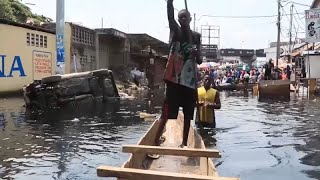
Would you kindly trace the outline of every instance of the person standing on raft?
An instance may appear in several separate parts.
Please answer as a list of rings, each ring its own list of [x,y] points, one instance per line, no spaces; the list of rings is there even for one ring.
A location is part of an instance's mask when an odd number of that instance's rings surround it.
[[[193,118],[197,95],[197,80],[195,75],[197,74],[197,65],[202,63],[200,48],[201,38],[200,34],[190,30],[190,23],[192,19],[188,10],[184,9],[178,12],[178,16],[179,26],[174,17],[174,11],[173,0],[167,0],[167,9],[170,32],[170,48],[168,60],[164,75],[164,79],[166,86],[165,99],[160,120],[160,124],[155,141],[155,145],[160,145],[161,141],[160,139],[168,119],[176,119],[178,115],[179,109],[181,106],[183,109],[184,117],[183,140],[180,146],[181,147],[187,146],[188,134],[189,134],[190,122]],[[189,39],[191,31],[192,33],[192,44],[190,43]]]

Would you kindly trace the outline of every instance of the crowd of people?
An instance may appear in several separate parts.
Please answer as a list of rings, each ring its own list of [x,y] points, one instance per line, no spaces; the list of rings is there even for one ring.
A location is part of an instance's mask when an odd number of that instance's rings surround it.
[[[253,67],[249,69],[240,69],[237,67],[233,67],[217,68],[219,67],[214,68],[210,68],[200,71],[199,78],[202,79],[205,75],[209,75],[214,83],[212,84],[218,86],[223,83],[237,84],[244,83],[256,83],[260,81],[261,80],[283,80],[290,79],[292,72],[292,67],[289,65],[283,69],[275,67],[274,64],[271,59],[263,66],[259,67]]]

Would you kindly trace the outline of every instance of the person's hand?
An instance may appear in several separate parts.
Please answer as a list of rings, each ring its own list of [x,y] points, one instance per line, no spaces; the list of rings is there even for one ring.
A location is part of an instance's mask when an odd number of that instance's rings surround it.
[[[205,107],[207,107],[215,105],[215,103],[206,103]]]
[[[198,50],[196,47],[192,47],[191,50],[191,54],[193,58],[194,58],[198,57],[198,53],[199,55]]]
[[[204,106],[204,102],[203,101],[199,101],[198,104],[200,106]]]

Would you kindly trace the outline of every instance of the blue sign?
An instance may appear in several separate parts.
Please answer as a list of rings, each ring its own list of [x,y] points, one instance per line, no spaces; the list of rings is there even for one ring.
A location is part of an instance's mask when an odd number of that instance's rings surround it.
[[[57,57],[56,70],[56,74],[64,74],[65,66],[65,51],[63,39],[63,35],[56,35],[56,45]]]
[[[57,49],[57,62],[65,62],[65,54],[64,49]]]
[[[20,56],[15,56],[13,60],[12,61],[10,70],[8,74],[6,74],[5,67],[6,55],[0,55],[0,64],[1,62],[0,70],[0,78],[9,77],[13,77],[13,73],[15,72],[19,73],[19,77],[24,77],[26,76],[21,60]]]
[[[57,43],[56,41],[57,45],[56,43],[57,53],[57,62],[65,62],[65,52],[63,39],[63,35],[57,35]]]

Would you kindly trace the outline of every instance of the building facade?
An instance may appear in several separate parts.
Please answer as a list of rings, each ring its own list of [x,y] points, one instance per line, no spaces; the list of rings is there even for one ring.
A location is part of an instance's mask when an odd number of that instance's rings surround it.
[[[96,43],[96,48],[98,49],[97,54],[98,58],[97,67],[100,68],[106,68],[111,69],[117,71],[120,67],[120,69],[129,65],[130,57],[130,45],[129,40],[126,33],[120,31],[112,28],[105,28],[101,29],[95,29],[97,35],[96,38],[97,42]]]
[[[96,33],[94,30],[78,25],[70,23],[69,23],[72,32],[71,33],[71,58],[70,63],[72,72],[91,71],[97,69],[96,50]]]
[[[91,71],[97,69],[107,68],[114,71],[116,76],[118,71],[121,77],[123,72],[129,73],[132,67],[140,67],[145,73],[148,68],[150,63],[149,58],[144,55],[138,56],[141,52],[146,50],[150,46],[157,51],[157,57],[154,64],[158,73],[154,74],[153,79],[157,82],[163,80],[160,71],[164,70],[167,58],[163,56],[168,54],[168,44],[161,41],[146,34],[127,34],[118,30],[110,28],[106,29],[90,29],[80,25],[72,23],[66,23],[64,34],[65,58],[65,73]],[[46,76],[54,75],[56,71],[56,46],[55,23],[44,24],[41,27],[15,23],[3,20],[0,20],[0,37],[1,41],[0,46],[0,93],[21,91],[23,86],[27,85],[35,80],[39,80]]]
[[[38,80],[45,76],[52,75],[55,71],[56,62],[55,43],[55,36],[54,32],[35,27],[11,22],[4,20],[0,20],[0,37],[1,41],[0,46],[0,93],[17,91],[21,91],[23,86],[29,84],[34,80]]]

